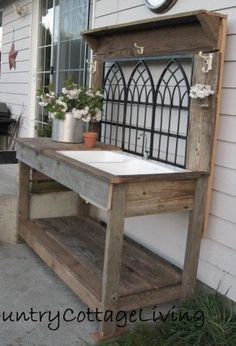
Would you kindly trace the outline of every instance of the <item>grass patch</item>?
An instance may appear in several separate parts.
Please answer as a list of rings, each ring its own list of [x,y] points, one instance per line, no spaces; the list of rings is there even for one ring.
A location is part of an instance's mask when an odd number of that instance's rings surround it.
[[[223,345],[228,346],[236,346],[236,316],[233,310],[233,305],[230,305],[226,299],[218,294],[201,294],[192,300],[185,303],[176,311],[174,315],[178,320],[173,321],[171,313],[165,322],[155,323],[150,326],[146,325],[140,325],[132,331],[126,334],[120,339],[116,341],[102,343],[103,346],[219,346]],[[183,319],[180,321],[180,316]]]

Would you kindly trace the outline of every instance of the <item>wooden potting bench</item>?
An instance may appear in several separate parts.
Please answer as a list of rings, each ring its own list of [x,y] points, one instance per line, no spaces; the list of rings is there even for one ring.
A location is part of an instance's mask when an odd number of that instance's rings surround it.
[[[185,299],[192,296],[195,288],[200,245],[204,224],[209,208],[212,172],[219,111],[220,91],[222,77],[226,28],[226,20],[224,16],[204,11],[198,11],[115,26],[91,30],[83,34],[94,51],[93,86],[101,86],[103,61],[107,58],[138,56],[140,52],[135,49],[134,42],[145,48],[145,54],[152,56],[182,52],[193,52],[193,83],[202,82],[203,61],[199,56],[199,50],[211,51],[213,55],[213,65],[206,77],[215,91],[209,102],[209,107],[203,108],[195,101],[191,102],[186,171],[166,174],[123,176],[116,176],[94,168],[86,164],[65,156],[57,152],[61,150],[84,150],[83,145],[63,145],[44,139],[17,139],[17,157],[19,161],[19,234],[39,255],[92,310],[98,309],[103,312],[110,309],[115,312],[122,310],[127,311],[180,298]],[[165,212],[173,212],[190,210],[190,214],[183,272],[143,247],[125,237],[123,233],[125,217],[155,214]],[[35,169],[78,193],[78,215],[74,217],[50,219],[30,220],[30,168]],[[90,218],[86,201],[108,212],[108,220],[106,228]],[[100,337],[112,336],[116,330],[116,322],[107,321],[100,324]],[[98,144],[97,150],[115,149],[102,144]]]

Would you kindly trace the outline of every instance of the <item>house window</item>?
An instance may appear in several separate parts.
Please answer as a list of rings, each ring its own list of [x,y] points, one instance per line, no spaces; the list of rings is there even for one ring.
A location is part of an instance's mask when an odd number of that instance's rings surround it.
[[[2,57],[2,33],[3,35],[2,30],[2,11],[0,11],[0,75],[1,77],[1,73]]]
[[[87,70],[86,61],[88,54],[88,49],[80,34],[81,31],[88,28],[89,22],[90,5],[88,0],[75,0],[71,1],[65,0],[41,0],[41,10],[39,29],[38,66],[38,87],[47,87],[50,82],[54,83],[58,92],[66,79],[71,78],[76,82],[82,84],[86,84],[87,78]]]

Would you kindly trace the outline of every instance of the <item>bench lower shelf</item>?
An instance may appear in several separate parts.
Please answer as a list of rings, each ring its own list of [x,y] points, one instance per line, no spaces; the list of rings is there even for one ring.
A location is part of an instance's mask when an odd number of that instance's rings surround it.
[[[43,219],[26,222],[20,225],[20,235],[28,244],[47,264],[92,310],[101,309],[102,283],[104,253],[105,241],[105,230],[103,226],[91,219],[86,217],[64,217],[66,218]],[[157,304],[180,298],[181,292],[181,282],[182,274],[179,270],[158,256],[131,240],[124,237],[118,305],[118,309],[127,311]]]

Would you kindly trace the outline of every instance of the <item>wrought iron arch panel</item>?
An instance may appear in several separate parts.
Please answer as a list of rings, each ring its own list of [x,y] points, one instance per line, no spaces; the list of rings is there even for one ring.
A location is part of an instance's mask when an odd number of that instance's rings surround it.
[[[147,149],[147,141],[150,142],[153,111],[154,85],[153,79],[150,71],[146,63],[142,60],[140,60],[133,69],[127,84],[127,103],[124,130],[124,144],[123,149],[135,154],[143,155]]]
[[[104,93],[104,112],[101,129],[101,142],[120,146],[124,150],[136,155],[145,156],[155,160],[171,164],[176,166],[185,167],[190,102],[189,101],[189,88],[191,76],[191,57],[187,57],[183,57],[181,61],[174,58],[135,60],[137,59],[108,62],[104,64],[104,77],[103,81]]]
[[[103,87],[104,91],[104,105],[102,122],[101,131],[101,141],[108,144],[111,144],[122,147],[123,145],[123,127],[125,115],[126,101],[126,84],[124,75],[120,65],[118,62],[114,62],[107,69],[104,79]]]
[[[189,95],[190,86],[188,78],[182,65],[177,59],[171,59],[165,67],[160,77],[156,88],[155,97],[155,106],[152,129],[151,150],[151,158],[156,160],[161,161],[178,166],[185,167],[188,129],[190,100]]]

